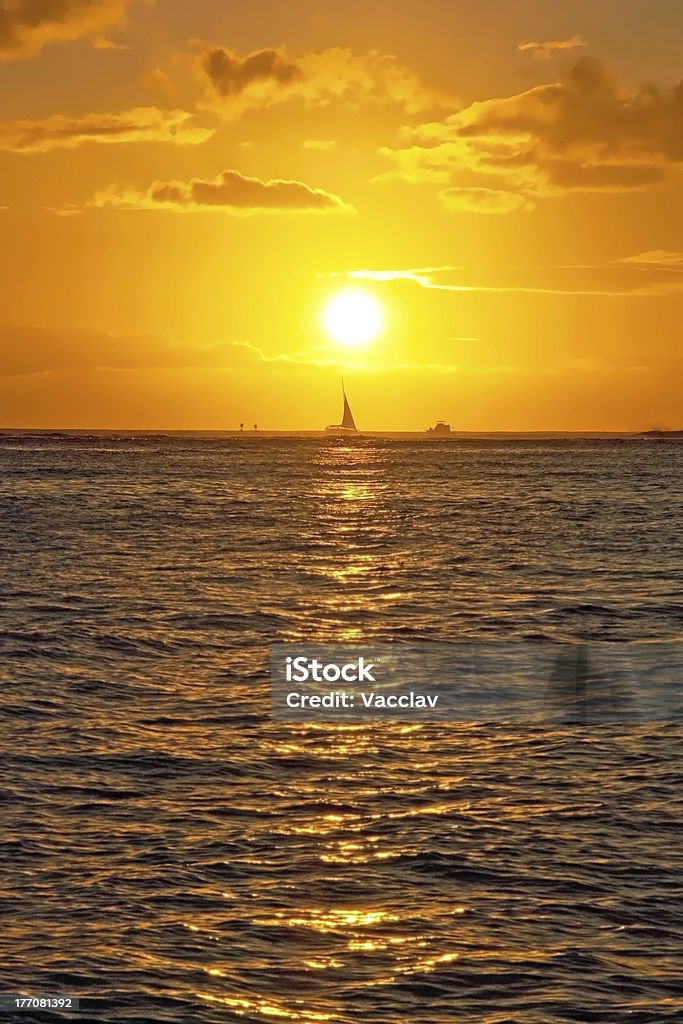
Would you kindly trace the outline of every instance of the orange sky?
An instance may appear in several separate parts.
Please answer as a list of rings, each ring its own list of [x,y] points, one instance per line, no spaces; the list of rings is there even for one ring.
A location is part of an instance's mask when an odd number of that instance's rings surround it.
[[[450,0],[260,0],[258,5],[220,0],[6,0],[0,7],[0,426],[234,429],[243,421],[274,429],[319,429],[339,417],[339,378],[343,373],[360,429],[419,429],[443,417],[459,430],[626,430],[683,426],[681,325],[683,321],[683,5],[677,0],[481,0],[476,4]],[[362,288],[381,303],[385,325],[374,342],[352,349],[328,337],[321,318],[325,302],[347,286]]]

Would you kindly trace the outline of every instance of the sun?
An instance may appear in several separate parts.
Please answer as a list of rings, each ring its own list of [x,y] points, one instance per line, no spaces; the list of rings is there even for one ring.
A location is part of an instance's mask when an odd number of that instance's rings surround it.
[[[382,325],[382,311],[378,302],[369,293],[359,290],[346,290],[333,297],[326,305],[323,316],[325,326],[330,335],[336,340],[346,345],[353,346],[366,344],[376,336]]]

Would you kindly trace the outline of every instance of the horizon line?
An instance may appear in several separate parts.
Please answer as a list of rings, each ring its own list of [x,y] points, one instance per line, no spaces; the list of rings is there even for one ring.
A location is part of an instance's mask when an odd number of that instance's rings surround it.
[[[85,433],[158,434],[198,434],[229,435],[251,437],[255,435],[315,436],[330,437],[324,429],[306,428],[210,428],[194,427],[178,428],[154,427],[59,427],[0,426],[0,434],[19,433],[81,434]],[[382,429],[359,430],[355,436],[399,436],[424,437],[440,440],[477,436],[501,436],[514,435],[537,436],[587,436],[622,437],[652,435],[683,434],[683,428],[651,427],[650,428],[613,430],[596,428],[572,429],[514,429],[496,430],[486,429],[454,430],[448,435],[436,439],[425,429],[408,430]]]

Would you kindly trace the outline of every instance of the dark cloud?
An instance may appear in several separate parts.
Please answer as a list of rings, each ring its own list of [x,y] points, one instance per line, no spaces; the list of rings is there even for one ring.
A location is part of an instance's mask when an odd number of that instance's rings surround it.
[[[666,169],[658,164],[637,163],[591,164],[580,164],[567,160],[547,160],[541,166],[553,185],[565,190],[608,191],[617,192],[644,188],[662,182],[666,177]]]
[[[287,84],[303,77],[303,72],[296,64],[291,62],[277,49],[263,49],[242,57],[226,49],[216,47],[206,52],[201,59],[202,66],[213,87],[222,96],[233,96],[239,94],[253,82],[271,81],[280,84]]]
[[[447,180],[457,186],[459,173],[498,177],[505,188],[529,196],[553,196],[576,190],[611,192],[649,188],[665,180],[683,160],[683,83],[668,91],[649,85],[632,92],[623,91],[600,60],[584,56],[573,63],[560,83],[542,85],[506,98],[477,102],[440,122],[426,123],[404,133],[416,145],[382,152],[400,167],[390,175],[412,181]]]
[[[612,160],[616,155],[626,159],[660,158],[671,161],[683,160],[683,82],[668,93],[653,86],[644,87],[634,93],[623,93],[603,64],[597,58],[583,57],[575,62],[562,83],[537,87],[517,96],[476,104],[458,116],[459,134],[464,137],[484,137],[491,135],[528,134],[537,145],[546,148],[550,154],[580,152],[599,161]]]
[[[220,209],[233,212],[300,211],[339,211],[348,209],[339,197],[321,189],[313,188],[299,181],[275,179],[266,181],[243,175],[234,170],[227,170],[212,180],[194,179],[188,182],[175,181],[154,183],[144,192],[112,186],[95,195],[92,206],[113,206],[130,209],[164,209],[184,212],[211,209]]]
[[[446,210],[457,212],[470,212],[494,214],[502,214],[521,209],[533,209],[533,204],[522,195],[518,193],[481,187],[453,187],[443,190],[438,194]]]
[[[453,127],[462,139],[520,136],[520,149],[516,157],[517,163],[538,168],[554,184],[564,187],[609,188],[615,183],[620,187],[640,187],[660,180],[664,175],[663,165],[683,161],[683,82],[668,93],[651,85],[632,93],[622,92],[601,61],[584,56],[575,62],[562,83],[540,86],[518,96],[476,104],[456,117]]]
[[[316,53],[308,53],[295,57],[289,55],[284,47],[263,49],[244,55],[223,47],[212,47],[197,57],[200,75],[208,85],[207,105],[229,119],[238,117],[247,109],[264,108],[297,99],[311,106],[324,106],[339,100],[361,101],[398,104],[408,112],[418,112],[443,104],[444,98],[424,86],[415,73],[391,56],[374,51],[358,54],[344,48],[332,48]],[[452,108],[452,97],[447,104]]]
[[[23,153],[44,152],[61,148],[74,148],[89,142],[104,143],[165,142],[183,145],[199,144],[209,139],[215,131],[197,125],[190,114],[182,110],[162,110],[156,107],[142,107],[118,114],[96,113],[78,117],[53,115],[40,121],[19,121],[0,123],[0,151]]]
[[[30,56],[38,52],[46,45],[96,36],[123,21],[127,9],[138,0],[5,0],[0,7],[0,59],[8,59]]]

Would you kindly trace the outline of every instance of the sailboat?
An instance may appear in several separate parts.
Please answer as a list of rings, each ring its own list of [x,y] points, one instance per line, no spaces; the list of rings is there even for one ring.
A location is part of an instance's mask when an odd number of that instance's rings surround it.
[[[325,429],[326,433],[341,435],[353,435],[358,433],[354,419],[346,394],[343,379],[342,381],[343,413],[341,424],[328,425]]]

